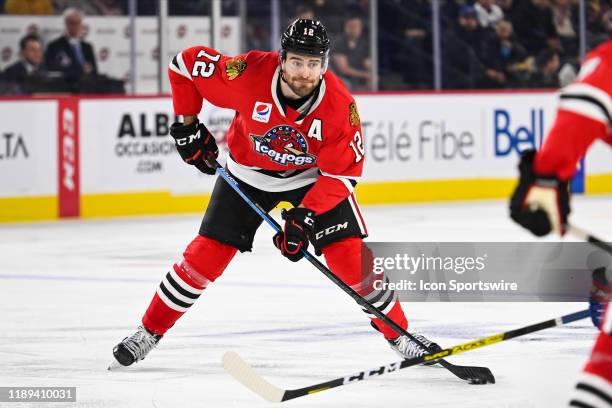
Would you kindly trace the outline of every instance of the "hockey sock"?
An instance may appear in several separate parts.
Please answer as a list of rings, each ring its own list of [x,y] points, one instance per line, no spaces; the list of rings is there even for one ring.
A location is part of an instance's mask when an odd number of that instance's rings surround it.
[[[593,348],[590,360],[585,366],[584,371],[588,373],[593,374],[607,380],[607,382],[612,384],[612,334],[609,334],[602,331],[599,335]]]
[[[376,290],[372,286],[374,279],[381,278],[370,273],[372,269],[372,252],[362,244],[361,238],[348,238],[330,244],[322,250],[329,268],[344,282],[350,286],[378,309],[382,313],[386,315],[404,329],[408,328],[408,322],[405,316],[395,291],[386,289]],[[371,318],[374,327],[378,330],[388,339],[393,339],[399,337],[397,333],[365,309],[361,309]],[[362,265],[364,270],[369,273],[362,273]]]
[[[150,332],[162,336],[195,302],[208,285],[221,275],[237,251],[236,249],[204,236],[198,235],[189,245],[183,254],[184,259],[173,266],[172,270],[168,272],[158,287],[154,296],[142,320],[143,326]]]
[[[583,372],[580,376],[571,396],[571,400],[568,406],[577,407],[591,407],[595,408],[612,406],[612,336],[604,332],[601,332],[595,344],[589,361],[586,365]]]

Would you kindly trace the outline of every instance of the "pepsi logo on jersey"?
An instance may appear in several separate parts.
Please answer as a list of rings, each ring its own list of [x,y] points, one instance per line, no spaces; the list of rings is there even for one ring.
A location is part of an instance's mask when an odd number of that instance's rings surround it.
[[[268,130],[264,136],[250,135],[254,143],[254,150],[258,153],[268,157],[274,162],[285,165],[292,164],[298,166],[315,164],[316,157],[308,153],[308,146],[305,138],[299,131],[288,125],[280,125]]]
[[[272,103],[266,103],[257,101],[255,104],[252,116],[252,119],[264,123],[268,123],[270,119],[270,115],[272,110]]]

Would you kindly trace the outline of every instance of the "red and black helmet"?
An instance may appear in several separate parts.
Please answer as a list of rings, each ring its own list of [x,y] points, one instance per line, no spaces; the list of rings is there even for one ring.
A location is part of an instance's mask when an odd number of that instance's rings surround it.
[[[287,51],[305,55],[318,56],[322,58],[322,62],[323,72],[327,67],[330,45],[330,41],[325,28],[323,24],[319,21],[307,19],[296,19],[288,26],[282,35],[281,40],[281,58],[285,59]]]

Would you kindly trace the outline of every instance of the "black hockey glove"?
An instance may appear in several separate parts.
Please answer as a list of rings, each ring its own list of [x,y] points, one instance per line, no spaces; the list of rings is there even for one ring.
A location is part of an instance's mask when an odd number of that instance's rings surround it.
[[[211,156],[216,159],[218,156],[218,148],[215,140],[213,136],[204,125],[197,121],[187,125],[175,122],[171,126],[170,131],[170,135],[174,138],[177,151],[185,162],[194,166],[203,173],[211,175],[215,174],[215,170],[207,165],[204,159]]]
[[[274,245],[278,248],[285,257],[294,262],[299,261],[303,256],[301,252],[302,249],[307,250],[309,243],[309,239],[313,238],[314,230],[314,213],[311,209],[295,207],[289,210],[282,210],[282,219],[286,221],[283,232],[278,232],[273,238]]]
[[[561,181],[554,176],[536,174],[533,169],[533,162],[536,152],[531,149],[522,154],[519,166],[520,176],[519,183],[510,199],[510,215],[513,220],[537,236],[544,236],[553,231],[561,235],[565,234],[565,225],[570,211],[568,187],[568,183]]]

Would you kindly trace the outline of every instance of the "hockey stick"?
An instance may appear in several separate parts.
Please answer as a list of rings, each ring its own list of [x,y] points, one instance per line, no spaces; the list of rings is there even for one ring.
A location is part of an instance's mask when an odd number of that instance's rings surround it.
[[[582,229],[570,224],[566,224],[566,231],[570,234],[576,237],[594,245],[606,251],[612,255],[612,245],[594,236]]]
[[[412,359],[395,362],[372,369],[363,371],[343,377],[297,389],[282,389],[272,384],[257,374],[251,366],[246,363],[236,352],[226,352],[223,357],[224,368],[239,382],[252,391],[270,402],[281,402],[301,397],[364,380],[440,358],[459,354],[535,332],[583,319],[589,316],[589,310],[587,309],[535,324],[451,347],[434,354]]]
[[[304,257],[345,292],[355,300],[358,304],[392,328],[395,332],[408,337],[413,341],[425,349],[428,349],[425,345],[389,318],[356,292],[348,285],[341,280],[334,274],[322,263],[308,251],[302,250]],[[242,189],[236,180],[213,158],[208,158],[207,162],[245,201],[251,208],[255,211],[277,232],[282,232],[281,226],[258,204],[251,199]],[[460,366],[452,364],[440,358],[437,362],[456,376],[473,384],[478,384],[495,383],[495,378],[488,367]]]

